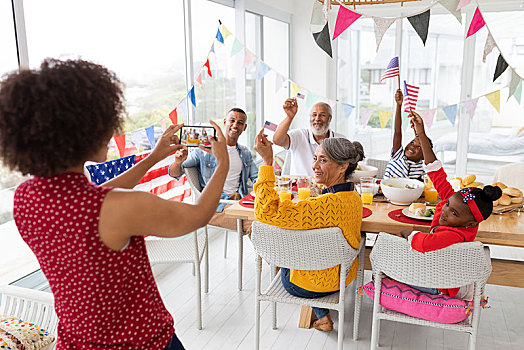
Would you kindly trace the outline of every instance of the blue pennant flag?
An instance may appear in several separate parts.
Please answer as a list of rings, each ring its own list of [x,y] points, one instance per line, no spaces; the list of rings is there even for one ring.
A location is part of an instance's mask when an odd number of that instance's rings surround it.
[[[257,73],[257,80],[262,80],[267,73],[272,69],[262,61],[257,62],[259,63]]]
[[[443,106],[443,111],[448,119],[454,127],[455,124],[457,112],[457,104],[456,104],[448,106],[444,107]]]
[[[224,43],[224,39],[220,31],[220,29],[218,29],[216,36],[216,38],[219,42]]]
[[[194,84],[188,93],[188,96],[190,99],[194,107],[196,108],[196,102],[195,93]]]
[[[345,118],[348,119],[352,112],[355,107],[355,106],[350,105],[345,103],[341,103],[343,107],[344,113]]]
[[[151,148],[152,150],[155,146],[154,128],[154,127],[153,125],[145,129],[147,137],[151,146]]]

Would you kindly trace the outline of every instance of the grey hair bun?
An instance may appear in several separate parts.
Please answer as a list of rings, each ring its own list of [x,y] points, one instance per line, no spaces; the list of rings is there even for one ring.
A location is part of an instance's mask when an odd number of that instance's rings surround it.
[[[324,139],[321,144],[326,154],[333,160],[339,164],[349,164],[345,174],[346,181],[349,178],[356,168],[359,162],[365,158],[363,146],[357,141],[352,142],[345,138],[335,137]]]

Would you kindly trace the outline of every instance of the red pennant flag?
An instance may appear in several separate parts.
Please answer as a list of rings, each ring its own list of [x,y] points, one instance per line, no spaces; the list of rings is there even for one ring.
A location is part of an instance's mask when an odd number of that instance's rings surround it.
[[[485,22],[482,16],[478,7],[477,8],[475,12],[469,28],[467,34],[466,38],[474,34],[485,25]]]
[[[125,142],[126,134],[123,134],[119,135],[115,135],[113,136],[116,144],[119,151],[120,157],[124,157],[125,149]]]
[[[174,110],[169,113],[169,117],[173,124],[174,125],[178,124],[177,121],[177,108],[174,109]]]
[[[208,74],[211,78],[212,77],[212,73],[211,72],[209,58],[205,61],[207,62],[203,65],[206,67],[207,67]]]
[[[361,17],[361,14],[356,13],[348,9],[341,5],[337,15],[335,27],[334,31],[333,40],[341,34],[352,24],[359,18]]]

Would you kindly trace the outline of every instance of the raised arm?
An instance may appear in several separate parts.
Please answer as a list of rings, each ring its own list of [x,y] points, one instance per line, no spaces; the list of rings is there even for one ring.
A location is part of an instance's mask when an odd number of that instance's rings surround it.
[[[437,160],[436,156],[426,135],[422,118],[415,112],[412,110],[409,116],[411,119],[410,123],[412,128],[413,128],[415,133],[419,138],[424,158],[425,165],[432,163]]]
[[[281,122],[277,128],[273,137],[273,142],[278,145],[287,149],[290,145],[290,139],[287,133],[292,122],[297,112],[298,108],[298,104],[296,98],[291,98],[286,100],[283,106],[284,112],[285,110],[286,115],[285,119]]]
[[[395,95],[396,107],[394,125],[394,133],[392,151],[392,156],[402,145],[402,120],[401,116],[402,110],[403,96],[402,91],[398,88]]]

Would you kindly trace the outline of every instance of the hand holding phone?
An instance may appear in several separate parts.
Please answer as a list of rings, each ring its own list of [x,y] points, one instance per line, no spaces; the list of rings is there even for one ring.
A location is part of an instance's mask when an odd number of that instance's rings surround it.
[[[211,148],[211,144],[207,137],[210,136],[216,139],[216,130],[211,126],[192,126],[182,126],[180,134],[180,144],[184,145],[188,147],[196,147],[203,146],[201,147]]]

